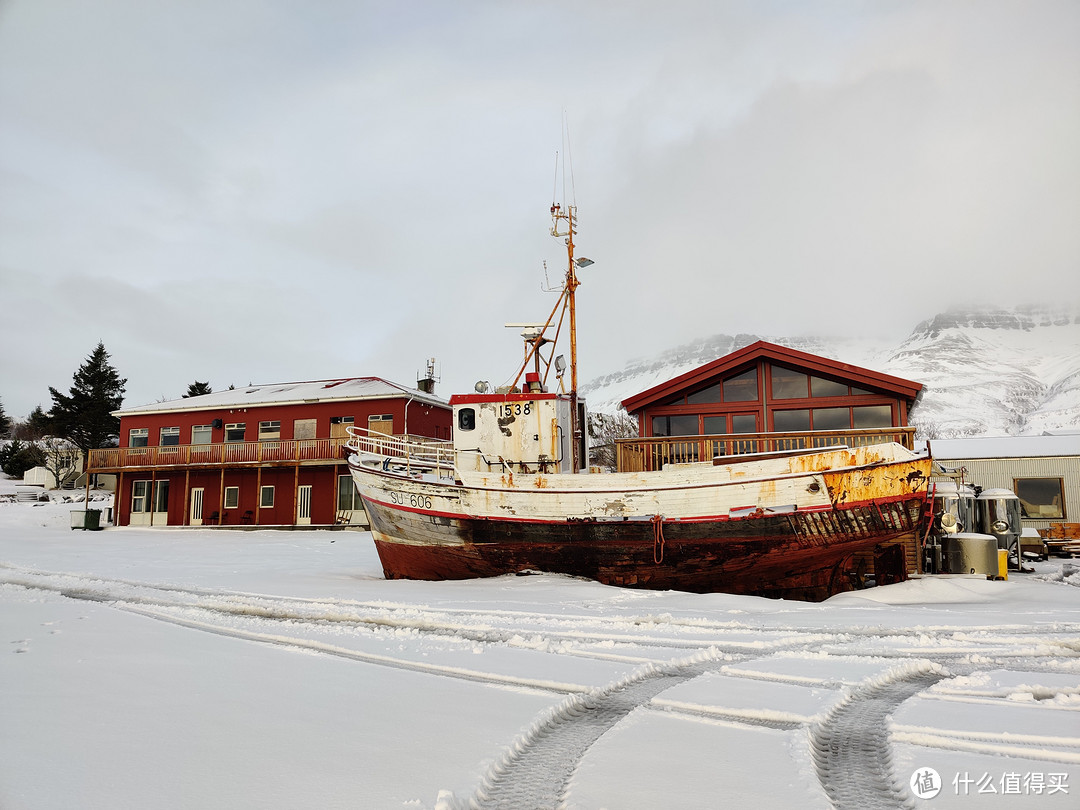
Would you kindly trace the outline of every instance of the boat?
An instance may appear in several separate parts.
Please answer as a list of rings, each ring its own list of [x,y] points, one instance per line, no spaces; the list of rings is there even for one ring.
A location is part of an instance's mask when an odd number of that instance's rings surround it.
[[[740,455],[686,463],[670,462],[654,472],[604,472],[589,468],[585,405],[577,395],[576,293],[579,269],[593,262],[575,256],[576,206],[551,205],[552,234],[566,243],[568,261],[559,299],[544,324],[524,324],[525,357],[511,383],[493,391],[482,381],[472,393],[451,396],[455,430],[451,441],[384,435],[353,427],[342,451],[366,511],[386,578],[449,580],[538,572],[582,577],[617,586],[744,594],[818,600],[851,586],[854,554],[917,531],[930,511],[931,458],[894,443]],[[568,313],[570,346],[569,387],[565,357],[554,352]]]

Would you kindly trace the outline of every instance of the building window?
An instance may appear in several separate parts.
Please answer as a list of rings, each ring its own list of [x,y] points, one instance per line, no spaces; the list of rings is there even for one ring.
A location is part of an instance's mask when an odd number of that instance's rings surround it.
[[[653,416],[653,436],[692,436],[699,435],[699,418],[697,414],[691,415]]]
[[[727,417],[722,415],[716,416],[703,416],[703,435],[721,435],[727,433]]]
[[[340,417],[331,417],[330,422],[330,438],[348,438],[349,434],[348,429],[354,425],[356,419],[352,416],[344,416]]]
[[[239,487],[226,487],[224,493],[224,509],[234,509],[238,508],[239,502]]]
[[[1059,478],[1014,479],[1014,490],[1020,500],[1022,517],[1032,519],[1063,519],[1065,515],[1063,481]]]
[[[810,428],[810,414],[808,409],[797,409],[795,410],[777,410],[773,412],[774,431],[781,432],[808,431]]]
[[[811,397],[834,397],[845,396],[849,393],[847,384],[837,381],[811,375],[810,382]]]
[[[129,447],[144,447],[148,445],[148,428],[134,428],[129,430]]]
[[[274,420],[272,421],[261,421],[259,424],[259,432],[258,437],[259,441],[275,441],[280,439],[280,420]]]
[[[876,406],[861,406],[853,408],[852,426],[857,429],[864,429],[893,426],[892,409],[891,405],[878,405]]]
[[[260,508],[269,508],[274,506],[274,486],[262,486],[260,490]]]
[[[708,387],[702,390],[688,395],[687,400],[688,404],[708,404],[721,402],[723,383],[721,382]]]
[[[225,442],[243,442],[245,439],[246,427],[246,423],[233,423],[225,425]]]
[[[208,425],[198,425],[192,427],[192,431],[191,444],[195,445],[202,444],[210,444],[212,441],[212,426]]]
[[[381,415],[370,415],[368,418],[368,430],[372,433],[379,433],[387,435],[392,435],[394,430],[393,423],[393,414],[383,414]]]
[[[317,419],[295,419],[293,429],[293,438],[296,440],[311,440],[316,439],[317,433]]]
[[[756,366],[736,376],[724,380],[722,384],[724,402],[730,402],[758,401],[759,397],[758,390],[758,374]]]
[[[337,508],[338,511],[351,511],[363,509],[361,500],[351,475],[342,475],[338,477]]]
[[[814,431],[827,430],[847,430],[851,428],[851,416],[849,408],[817,408],[812,410],[813,426]]]
[[[133,481],[132,494],[132,500],[131,513],[143,513],[149,511],[149,501],[148,497],[150,481],[146,480]]]
[[[808,389],[808,378],[805,373],[777,366],[771,366],[771,394],[773,399],[801,399],[807,397]]]
[[[164,427],[160,429],[159,445],[164,446],[172,446],[179,445],[180,435],[180,427]]]

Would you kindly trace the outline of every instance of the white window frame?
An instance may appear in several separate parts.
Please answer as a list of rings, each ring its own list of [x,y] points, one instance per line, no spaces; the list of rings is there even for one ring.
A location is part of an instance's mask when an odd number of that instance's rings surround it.
[[[150,500],[149,496],[150,488],[150,480],[134,480],[132,486],[131,513],[136,514],[142,514],[150,511]]]
[[[176,446],[180,444],[180,429],[177,425],[176,427],[162,427],[159,431],[159,446]],[[166,441],[167,437],[175,439],[171,441]]]
[[[235,486],[230,486],[224,488],[224,493],[223,510],[228,509],[239,509],[239,487]]]
[[[272,485],[263,485],[260,489],[260,508],[274,508],[274,493],[275,487]]]
[[[230,423],[225,425],[224,441],[227,443],[243,443],[246,439],[246,423]],[[241,436],[239,439],[229,438],[231,431],[237,431],[237,430],[241,431]]]
[[[212,443],[213,429],[213,425],[194,425],[191,429],[191,445],[204,445]],[[197,441],[197,435],[206,437],[206,441]]]
[[[131,428],[129,431],[129,447],[144,447],[148,446],[149,430],[148,428]],[[141,438],[141,442],[137,441]]]
[[[281,434],[281,424],[280,420],[271,420],[267,421],[259,421],[258,441],[275,441],[280,440]]]

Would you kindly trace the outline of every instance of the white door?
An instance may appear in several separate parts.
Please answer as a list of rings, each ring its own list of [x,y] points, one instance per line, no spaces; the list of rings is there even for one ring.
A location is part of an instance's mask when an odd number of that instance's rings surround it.
[[[312,485],[301,485],[298,490],[298,496],[297,517],[296,521],[297,525],[311,525],[311,507]]]
[[[203,519],[203,512],[204,488],[193,488],[190,494],[190,525],[195,526],[202,525]]]

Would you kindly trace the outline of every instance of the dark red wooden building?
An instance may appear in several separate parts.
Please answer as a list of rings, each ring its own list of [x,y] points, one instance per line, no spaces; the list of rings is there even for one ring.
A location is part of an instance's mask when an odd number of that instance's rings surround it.
[[[619,469],[654,469],[669,461],[705,460],[714,456],[842,444],[857,445],[895,440],[911,448],[914,430],[908,427],[908,414],[923,386],[914,382],[763,341],[759,341],[622,401],[624,409],[638,420],[640,439],[619,441]]]
[[[366,524],[366,517],[340,453],[350,425],[393,435],[407,434],[441,440],[451,439],[452,412],[447,402],[431,393],[404,387],[377,377],[364,377],[251,386],[116,411],[121,423],[118,447],[91,451],[88,472],[116,474],[115,525],[259,525],[270,526]]]

